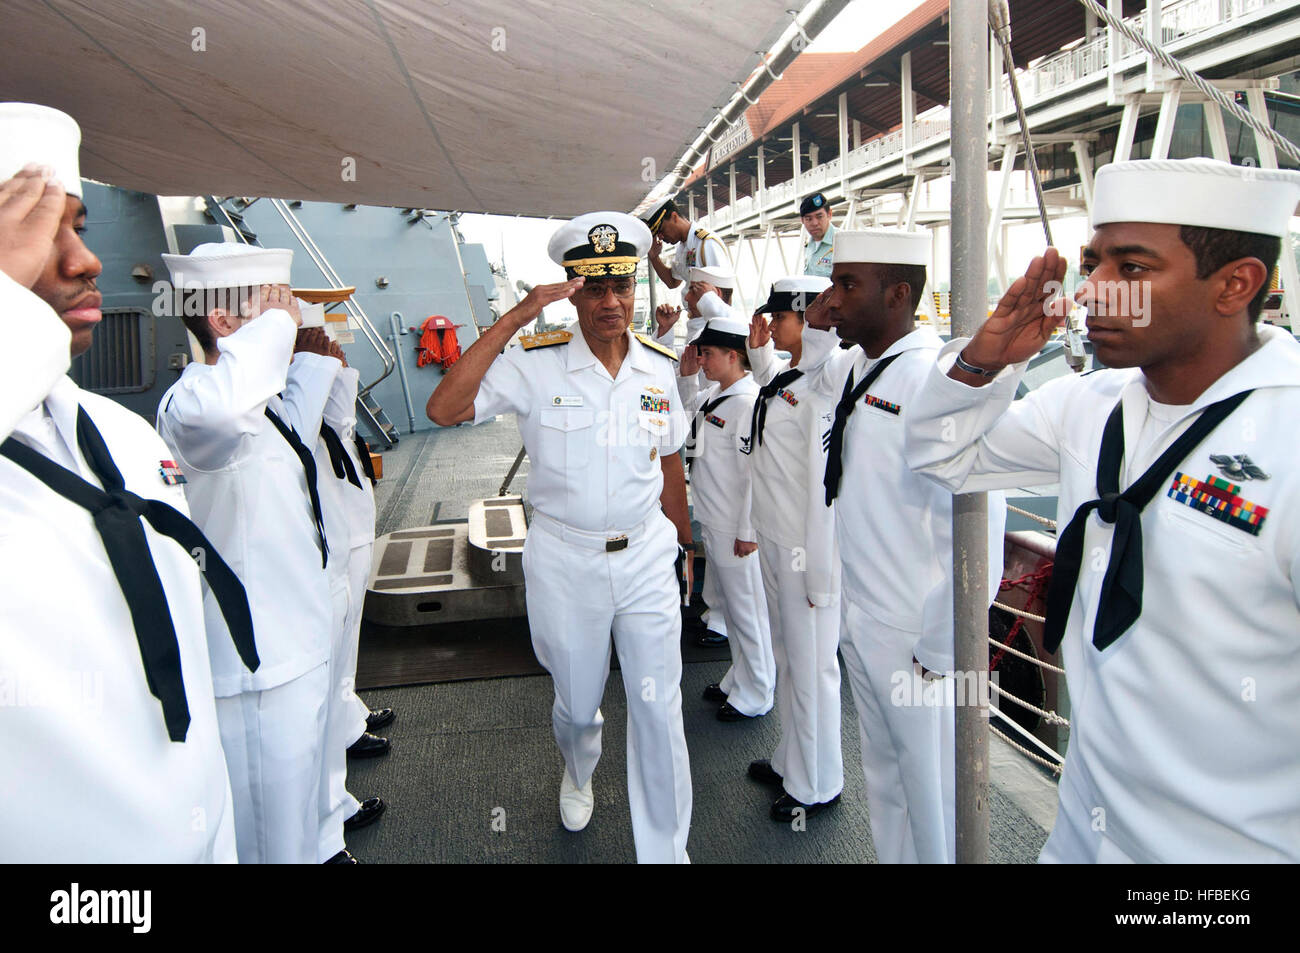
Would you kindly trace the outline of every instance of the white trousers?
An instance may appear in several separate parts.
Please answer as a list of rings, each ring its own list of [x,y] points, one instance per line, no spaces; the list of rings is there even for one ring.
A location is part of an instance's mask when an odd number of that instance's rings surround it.
[[[367,729],[366,719],[370,711],[369,707],[355,692],[360,632],[365,597],[373,553],[373,543],[353,548],[349,556],[350,605],[347,625],[348,639],[342,674],[347,683],[347,692],[352,710],[351,716],[346,720],[345,748],[356,742]]]
[[[913,649],[922,634],[888,626],[842,596],[841,649],[858,713],[870,823],[877,856],[880,863],[942,863],[955,861],[954,681],[949,677],[926,683],[913,671]]]
[[[773,708],[776,673],[762,574],[757,556],[737,557],[734,553],[735,536],[702,525],[701,530],[707,559],[706,578],[713,577],[721,606],[709,608],[715,612],[720,608],[725,619],[732,664],[719,686],[728,696],[728,704],[749,717],[765,714]]]
[[[239,863],[316,863],[318,858],[319,796],[328,683],[328,665],[322,664],[297,678],[273,688],[216,699],[219,726],[232,786]]]
[[[681,709],[680,600],[675,572],[676,530],[658,509],[638,529],[630,531],[628,548],[606,553],[602,539],[570,530],[536,511],[522,552],[529,623],[534,651],[554,680],[553,724],[555,737],[570,775],[580,787],[591,778],[600,756],[603,719],[599,709],[609,672],[611,640],[619,658],[628,706],[627,752],[628,794],[638,863],[684,863],[692,805],[690,769]]]
[[[793,551],[758,534],[760,561],[776,669],[776,706],[781,722],[781,737],[771,760],[773,769],[782,776],[785,792],[804,804],[827,802],[841,792],[844,778],[841,745],[840,670],[837,655],[840,627],[840,606],[810,607],[806,595],[806,577]]]
[[[348,669],[349,642],[356,644],[348,627],[353,615],[351,611],[352,598],[348,578],[343,576],[331,588],[334,623],[328,667],[329,694],[327,699],[323,739],[322,769],[318,801],[319,821],[317,861],[322,863],[345,848],[343,822],[358,810],[359,804],[347,791],[347,748],[353,739],[348,737],[354,727],[356,713],[352,700],[351,684],[354,668]]]
[[[701,597],[706,608],[700,615],[701,620],[708,630],[722,636],[728,635],[725,617],[721,609],[721,602],[722,596],[718,587],[716,575],[706,571],[701,588]]]

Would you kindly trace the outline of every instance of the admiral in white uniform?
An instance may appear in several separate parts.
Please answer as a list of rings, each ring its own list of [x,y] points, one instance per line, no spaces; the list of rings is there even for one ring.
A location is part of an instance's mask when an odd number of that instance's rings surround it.
[[[1029,267],[974,338],[945,346],[906,422],[908,462],[952,489],[1059,483],[1060,535],[1047,613],[1046,640],[1060,643],[1072,702],[1070,743],[1060,784],[1058,818],[1041,861],[1223,863],[1300,861],[1300,441],[1300,344],[1282,330],[1257,325],[1260,309],[1300,195],[1300,174],[1197,159],[1132,161],[1104,166],[1097,172],[1091,239],[1083,254],[1080,291],[1095,356],[1111,369],[1055,380],[1012,402],[1025,365],[1057,327],[1064,309],[1050,304],[1067,267],[1053,248]]]
[[[855,346],[848,350],[833,349],[814,382],[824,397],[837,402],[832,426],[825,435],[828,453],[824,484],[826,505],[835,504],[838,546],[843,563],[841,648],[858,712],[870,819],[877,856],[882,863],[955,861],[954,771],[953,644],[951,493],[912,474],[903,458],[903,421],[942,343],[932,329],[915,327],[915,313],[930,255],[930,233],[879,229],[836,233],[833,285],[809,311],[823,307],[830,322]],[[1004,511],[1000,500],[990,506],[990,593],[1000,580]],[[820,321],[809,313],[804,340],[829,333],[810,326]],[[923,684],[921,667],[934,677]]]
[[[833,421],[833,403],[819,396],[802,368],[820,366],[828,354],[802,350],[803,312],[831,282],[819,276],[792,276],[776,280],[766,303],[756,311],[747,345],[754,378],[761,385],[745,442],[752,482],[752,521],[756,528],[776,666],[776,706],[781,722],[781,737],[772,758],[751,762],[748,776],[783,790],[770,809],[774,820],[791,822],[800,808],[805,818],[838,800],[843,787],[839,659],[840,571],[834,531],[834,508],[825,506],[823,483],[826,455],[822,437]],[[809,341],[828,352],[836,346],[834,335],[820,334]],[[787,360],[775,357],[777,348],[792,355]],[[762,315],[772,315],[770,327]]]
[[[72,354],[84,353],[99,320],[98,261],[79,237],[86,217],[77,160],[80,132],[72,118],[45,106],[0,104],[0,307],[7,319],[0,394],[0,706],[0,796],[8,807],[0,817],[0,859],[28,863],[158,863],[235,862],[236,857],[231,795],[219,736],[207,654],[200,573],[190,550],[210,546],[190,520],[171,452],[139,416],[98,395],[82,391],[65,375]],[[237,580],[227,572],[222,598],[249,664],[257,665],[247,607]],[[214,549],[206,565],[209,583],[226,567]]]
[[[637,262],[651,242],[649,232],[638,219],[614,211],[582,215],[558,229],[548,245],[551,258],[565,267],[570,281],[535,288],[480,338],[445,375],[427,405],[430,418],[443,426],[515,412],[532,464],[527,491],[535,509],[523,555],[529,622],[536,654],[555,680],[554,731],[565,764],[560,793],[561,820],[570,831],[583,829],[593,807],[592,776],[601,752],[602,700],[612,646],[618,652],[628,703],[628,786],[634,838],[639,862],[685,862],[692,799],[689,762],[681,713],[680,605],[674,564],[679,543],[691,544],[681,457],[687,422],[676,393],[674,358],[646,337],[629,333]],[[573,296],[579,322],[567,330],[521,339],[522,346],[500,353],[514,333],[536,317],[547,303]]]
[[[233,784],[240,862],[311,863],[318,862],[319,795],[334,608],[325,564],[329,553],[313,457],[301,434],[318,431],[325,397],[296,401],[292,412],[282,399],[300,315],[288,287],[293,252],[229,243],[200,245],[189,255],[163,256],[177,289],[187,289],[186,326],[198,339],[206,361],[190,363],[160,403],[157,425],[188,477],[185,491],[195,518],[229,560],[248,590],[263,665],[255,674],[243,668],[220,636],[221,622],[208,605],[209,646],[223,742]]]
[[[759,388],[744,367],[747,325],[733,318],[711,318],[691,344],[682,360],[678,388],[687,409],[693,416],[686,454],[690,462],[694,517],[700,522],[707,562],[706,579],[713,580],[709,612],[724,617],[733,664],[720,682],[705,687],[704,699],[721,703],[716,716],[722,721],[734,721],[761,716],[771,710],[776,675],[761,572],[754,556],[758,546],[750,514],[750,473],[741,450]],[[703,392],[697,392],[697,368],[711,384]]]

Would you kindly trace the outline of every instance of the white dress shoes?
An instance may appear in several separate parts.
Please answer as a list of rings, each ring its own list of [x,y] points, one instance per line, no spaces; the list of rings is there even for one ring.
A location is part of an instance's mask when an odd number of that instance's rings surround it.
[[[579,788],[572,779],[566,767],[561,784],[559,803],[562,822],[567,830],[573,832],[582,831],[587,825],[594,810],[594,799],[591,779],[584,787]]]

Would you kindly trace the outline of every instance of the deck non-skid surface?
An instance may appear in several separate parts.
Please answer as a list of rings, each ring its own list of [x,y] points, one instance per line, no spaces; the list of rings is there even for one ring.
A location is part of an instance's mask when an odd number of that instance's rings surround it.
[[[440,665],[464,680],[362,691],[372,707],[393,706],[398,720],[383,731],[394,743],[388,757],[349,762],[349,790],[359,798],[380,794],[389,804],[383,819],[348,836],[348,847],[365,862],[397,863],[564,862],[631,862],[635,860],[626,788],[626,701],[617,669],[609,678],[602,710],[605,718],[604,753],[594,778],[595,812],[587,830],[573,835],[561,827],[558,811],[558,790],[563,767],[551,730],[552,683],[549,676],[522,674],[535,669],[521,621],[480,623],[439,645],[424,632],[423,662],[402,664],[401,631],[369,631],[363,640],[358,684],[400,684],[423,680]],[[694,805],[689,851],[693,863],[857,863],[874,861],[861,768],[856,714],[844,681],[842,733],[846,783],[839,805],[807,821],[805,831],[772,821],[766,812],[776,793],[745,778],[748,761],[770,756],[780,736],[777,713],[746,723],[721,723],[713,716],[718,705],[701,700],[703,686],[720,679],[728,666],[686,647],[682,683],[684,720],[691,757]],[[398,447],[385,453],[386,478],[377,489],[378,533],[466,516],[469,500],[495,495],[520,445],[513,417],[482,426],[404,436]],[[997,862],[1034,862],[1047,833],[996,786],[990,786],[991,859]],[[522,492],[527,471],[526,460],[512,488]],[[486,675],[515,674],[519,677],[474,677],[475,665]]]
[[[574,835],[560,826],[558,793],[563,767],[551,730],[552,681],[544,676],[448,683],[362,693],[369,703],[397,708],[398,719],[384,731],[394,746],[386,758],[350,762],[348,788],[358,798],[379,794],[388,802],[388,812],[376,824],[348,835],[348,847],[364,862],[401,863],[629,863],[635,861],[626,786],[626,701],[617,671],[608,680],[602,711],[605,718],[603,755],[594,776],[595,810],[589,828]],[[846,781],[840,804],[808,820],[805,831],[772,821],[766,812],[776,793],[747,779],[745,769],[750,760],[770,756],[780,735],[776,712],[747,723],[720,723],[714,716],[717,705],[701,700],[702,689],[725,674],[725,662],[685,664],[682,684],[685,727],[691,757],[694,809],[688,849],[693,863],[861,863],[874,861],[860,759],[856,716],[844,684],[843,746]],[[1033,863],[1047,834],[997,788],[990,786],[991,861],[1010,863]]]

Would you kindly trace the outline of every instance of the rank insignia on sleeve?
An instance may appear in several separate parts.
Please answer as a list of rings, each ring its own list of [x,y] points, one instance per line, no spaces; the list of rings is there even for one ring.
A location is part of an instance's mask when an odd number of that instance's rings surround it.
[[[867,393],[864,397],[864,403],[868,406],[874,407],[885,412],[895,415],[899,415],[901,411],[900,405],[887,401]]]
[[[186,484],[187,480],[180,469],[173,460],[160,460],[160,471],[163,481],[167,485],[177,485]]]
[[[1201,482],[1178,471],[1174,477],[1167,495],[1172,499],[1255,536],[1259,535],[1269,512],[1268,508],[1260,506],[1238,495],[1241,488],[1225,479],[1211,475]]]
[[[705,416],[705,421],[720,428],[724,428],[726,423],[725,419],[721,418],[714,414],[710,413]]]

